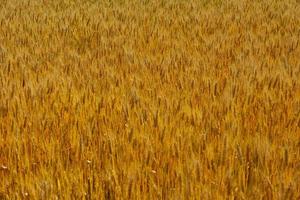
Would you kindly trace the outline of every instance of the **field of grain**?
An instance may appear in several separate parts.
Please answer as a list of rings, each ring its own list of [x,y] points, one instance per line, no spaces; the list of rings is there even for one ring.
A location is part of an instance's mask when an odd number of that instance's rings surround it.
[[[197,199],[217,200],[222,199],[300,199],[300,2],[295,0],[198,0],[93,0],[0,0],[0,199],[147,199],[151,200],[162,199],[180,200]]]

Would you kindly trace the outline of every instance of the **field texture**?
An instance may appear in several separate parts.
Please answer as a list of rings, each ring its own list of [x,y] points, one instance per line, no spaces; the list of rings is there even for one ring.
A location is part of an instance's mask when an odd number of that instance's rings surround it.
[[[81,0],[0,0],[0,199],[127,199],[148,200],[165,199],[177,200],[200,199],[271,199],[300,199],[300,2],[295,0],[198,0],[105,0],[101,1]]]

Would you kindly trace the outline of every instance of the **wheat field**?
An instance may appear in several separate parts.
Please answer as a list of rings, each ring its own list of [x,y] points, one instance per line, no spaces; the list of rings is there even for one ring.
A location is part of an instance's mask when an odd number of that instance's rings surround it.
[[[173,200],[206,199],[210,200],[227,199],[279,200],[300,199],[300,2],[295,0],[198,0],[93,0],[0,0],[0,199],[88,199]]]

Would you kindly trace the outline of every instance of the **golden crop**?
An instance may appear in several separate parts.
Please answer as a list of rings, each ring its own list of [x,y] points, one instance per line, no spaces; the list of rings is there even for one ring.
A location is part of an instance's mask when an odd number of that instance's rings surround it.
[[[199,0],[93,0],[0,0],[0,199],[183,199],[300,199],[300,2],[295,0]]]

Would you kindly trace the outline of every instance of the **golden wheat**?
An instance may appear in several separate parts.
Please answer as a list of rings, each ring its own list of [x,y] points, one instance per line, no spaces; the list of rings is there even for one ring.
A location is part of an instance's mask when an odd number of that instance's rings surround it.
[[[48,1],[44,0],[1,0],[0,5],[0,199],[300,199],[300,2],[289,0],[284,1],[274,0],[227,0],[180,1],[176,0],[121,0],[99,1],[67,0]]]

